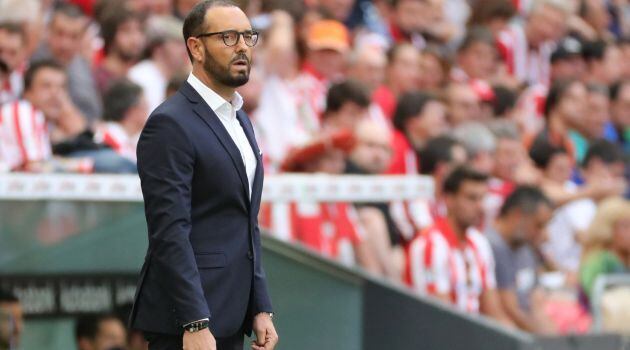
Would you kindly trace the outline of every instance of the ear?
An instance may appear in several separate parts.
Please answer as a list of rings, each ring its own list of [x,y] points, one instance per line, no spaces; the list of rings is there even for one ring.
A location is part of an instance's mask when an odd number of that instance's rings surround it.
[[[192,55],[193,57],[193,64],[196,60],[198,62],[202,62],[205,54],[204,50],[203,45],[200,40],[200,39],[193,37],[189,37],[186,42],[187,47]]]

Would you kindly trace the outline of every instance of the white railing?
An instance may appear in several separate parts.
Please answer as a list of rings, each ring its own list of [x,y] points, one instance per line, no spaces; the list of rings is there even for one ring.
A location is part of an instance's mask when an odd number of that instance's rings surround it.
[[[284,174],[266,176],[263,191],[263,201],[272,202],[304,201],[325,202],[343,201],[358,202],[373,202],[420,198],[432,198],[434,192],[432,178],[424,176],[376,176],[342,175],[337,176],[322,174]],[[142,196],[139,178],[133,175],[85,175],[63,174],[32,174],[10,173],[0,175],[0,200],[60,200],[125,202],[142,201]]]

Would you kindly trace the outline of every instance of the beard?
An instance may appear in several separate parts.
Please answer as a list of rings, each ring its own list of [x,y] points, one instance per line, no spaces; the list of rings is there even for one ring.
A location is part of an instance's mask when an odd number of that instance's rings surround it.
[[[222,67],[214,58],[204,45],[205,57],[203,64],[204,69],[207,74],[218,82],[226,86],[233,87],[240,87],[248,82],[251,68],[251,62],[245,54],[239,54],[231,60],[227,67]],[[240,71],[234,75],[230,71],[231,64],[238,60],[245,60],[247,63],[247,68],[245,72]]]

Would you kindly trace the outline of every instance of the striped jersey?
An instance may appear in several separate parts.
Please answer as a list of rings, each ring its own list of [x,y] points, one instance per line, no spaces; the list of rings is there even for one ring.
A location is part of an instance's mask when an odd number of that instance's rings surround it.
[[[97,143],[101,143],[108,146],[118,154],[136,163],[136,151],[139,135],[133,136],[129,136],[120,123],[111,122],[107,122],[98,126],[95,135],[95,140]]]
[[[531,48],[529,44],[522,24],[514,23],[498,34],[497,42],[499,52],[506,63],[509,73],[521,81],[531,84],[541,84],[548,87],[550,80],[550,72],[551,66],[550,61],[551,55],[555,47],[554,42],[546,42],[542,44],[537,48]]]
[[[495,265],[490,244],[485,236],[475,228],[469,228],[466,233],[466,238],[464,242],[460,241],[446,219],[439,219],[435,224],[413,240],[408,247],[407,258],[406,281],[417,292],[430,295],[447,294],[452,304],[461,310],[470,313],[478,313],[480,309],[480,298],[483,291],[496,288],[495,271]]]
[[[20,170],[30,162],[37,162],[50,159],[52,154],[48,131],[48,127],[43,113],[26,100],[20,100],[5,104],[0,107],[0,162],[10,170]]]

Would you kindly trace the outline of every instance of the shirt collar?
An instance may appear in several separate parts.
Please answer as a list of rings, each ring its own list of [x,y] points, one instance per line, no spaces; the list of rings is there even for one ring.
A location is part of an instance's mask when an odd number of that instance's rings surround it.
[[[227,101],[218,94],[211,89],[202,82],[191,72],[187,80],[188,83],[197,91],[212,110],[216,112],[218,109],[227,104],[231,104],[235,111],[237,111],[241,109],[243,105],[243,99],[241,95],[237,92],[234,93],[231,103]]]

